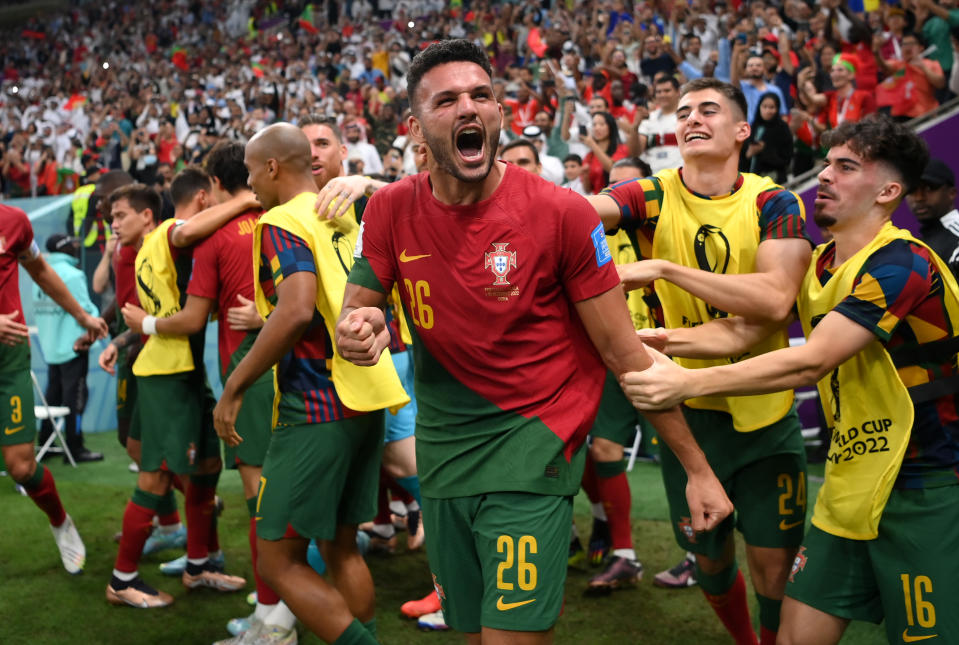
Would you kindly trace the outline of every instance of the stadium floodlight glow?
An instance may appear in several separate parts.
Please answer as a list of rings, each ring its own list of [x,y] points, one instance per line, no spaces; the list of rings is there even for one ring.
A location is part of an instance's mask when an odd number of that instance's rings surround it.
[[[411,20],[411,21],[408,22],[408,27],[409,29],[413,29],[415,26],[415,22]]]
[[[104,70],[108,70],[110,66],[108,62],[103,62],[102,67]]]

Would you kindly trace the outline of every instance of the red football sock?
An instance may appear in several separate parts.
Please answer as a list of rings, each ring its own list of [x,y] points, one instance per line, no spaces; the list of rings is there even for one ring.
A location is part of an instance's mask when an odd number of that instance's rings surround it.
[[[181,523],[181,518],[177,509],[172,512],[167,514],[162,515],[158,515],[158,522],[159,526],[174,526]]]
[[[207,545],[209,554],[220,550],[220,546],[218,536],[218,513],[216,507],[215,497],[214,495],[213,509],[210,520],[211,524],[209,537]]]
[[[176,474],[172,474],[172,480],[171,478],[172,485],[176,490],[180,491],[180,493],[185,495],[185,488],[184,483],[180,476]]]
[[[388,486],[385,480],[387,475],[381,471],[377,500],[377,514],[373,520],[374,524],[383,525],[392,524],[389,502]]]
[[[22,485],[31,499],[48,517],[51,525],[57,527],[61,526],[66,519],[66,514],[56,488],[54,479],[48,468],[44,465],[38,463],[37,468],[42,470],[42,476],[38,478],[36,474],[29,481]],[[38,483],[33,483],[40,479]]]
[[[633,549],[630,512],[631,506],[631,494],[625,471],[611,477],[597,477],[599,496],[603,504],[609,526],[613,549]]]
[[[585,460],[585,467],[581,483],[583,489],[591,503],[597,503],[600,499],[598,479],[596,474],[593,459],[588,453]]]
[[[264,605],[274,605],[278,603],[280,599],[276,592],[268,585],[262,579],[258,571],[258,557],[256,531],[256,520],[251,517],[249,523],[249,540],[251,551],[251,558],[255,581],[257,594],[257,602]]]
[[[747,601],[745,582],[742,573],[738,570],[736,578],[731,588],[723,594],[713,595],[704,591],[703,593],[715,612],[738,645],[760,645],[751,625]]]
[[[187,555],[189,559],[200,559],[208,557],[209,552],[208,547],[213,526],[212,516],[215,512],[215,487],[199,485],[194,481],[189,481],[185,497],[185,508],[187,520]]]
[[[775,645],[777,634],[778,632],[769,629],[761,625],[760,628],[760,645]]]
[[[122,533],[114,568],[121,572],[130,573],[135,572],[145,543],[152,531],[152,520],[155,510],[142,506],[130,500],[127,505],[123,516]]]

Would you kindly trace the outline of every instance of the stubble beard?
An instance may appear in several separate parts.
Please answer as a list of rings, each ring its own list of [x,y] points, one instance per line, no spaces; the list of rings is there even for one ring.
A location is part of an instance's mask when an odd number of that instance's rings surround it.
[[[480,175],[465,175],[455,162],[455,144],[450,145],[442,137],[433,135],[424,128],[423,132],[426,143],[437,166],[444,172],[464,183],[478,183],[484,181],[489,174],[495,161],[494,151],[498,145],[500,129],[496,128],[492,131],[488,131],[487,139],[485,143],[488,157],[487,162]]]

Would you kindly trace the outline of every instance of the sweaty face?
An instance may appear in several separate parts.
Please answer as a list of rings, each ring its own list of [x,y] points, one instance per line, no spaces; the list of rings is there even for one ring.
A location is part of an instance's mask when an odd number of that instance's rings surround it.
[[[311,171],[317,188],[322,189],[331,178],[339,176],[342,170],[342,162],[346,154],[345,147],[338,140],[329,126],[321,124],[310,124],[300,128],[310,141],[311,153]]]
[[[696,157],[717,157],[726,158],[737,153],[737,148],[749,135],[748,124],[733,103],[718,91],[710,89],[687,93],[681,98],[676,112],[677,120],[677,140],[684,160],[688,161]]]
[[[136,244],[142,237],[150,216],[144,211],[138,213],[126,199],[118,199],[113,203],[111,211],[112,217],[111,227],[121,245],[128,246]]]
[[[412,120],[414,138],[419,134],[425,141],[438,169],[461,181],[471,183],[483,181],[489,173],[495,160],[495,153],[502,123],[502,108],[494,98],[489,76],[480,66],[469,62],[451,62],[434,67],[423,76],[414,99],[417,103],[417,113]]]

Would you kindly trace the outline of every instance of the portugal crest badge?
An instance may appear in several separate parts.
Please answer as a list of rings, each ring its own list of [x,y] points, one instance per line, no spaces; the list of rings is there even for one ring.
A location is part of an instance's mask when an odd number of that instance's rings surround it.
[[[517,267],[516,251],[507,251],[506,249],[510,242],[504,243],[491,243],[495,250],[485,253],[485,264],[484,268],[491,269],[494,276],[493,286],[509,286],[510,284],[506,278],[510,270]]]
[[[804,553],[807,547],[803,546],[800,546],[791,568],[790,574],[788,578],[789,582],[794,582],[795,575],[804,569],[808,559]]]

